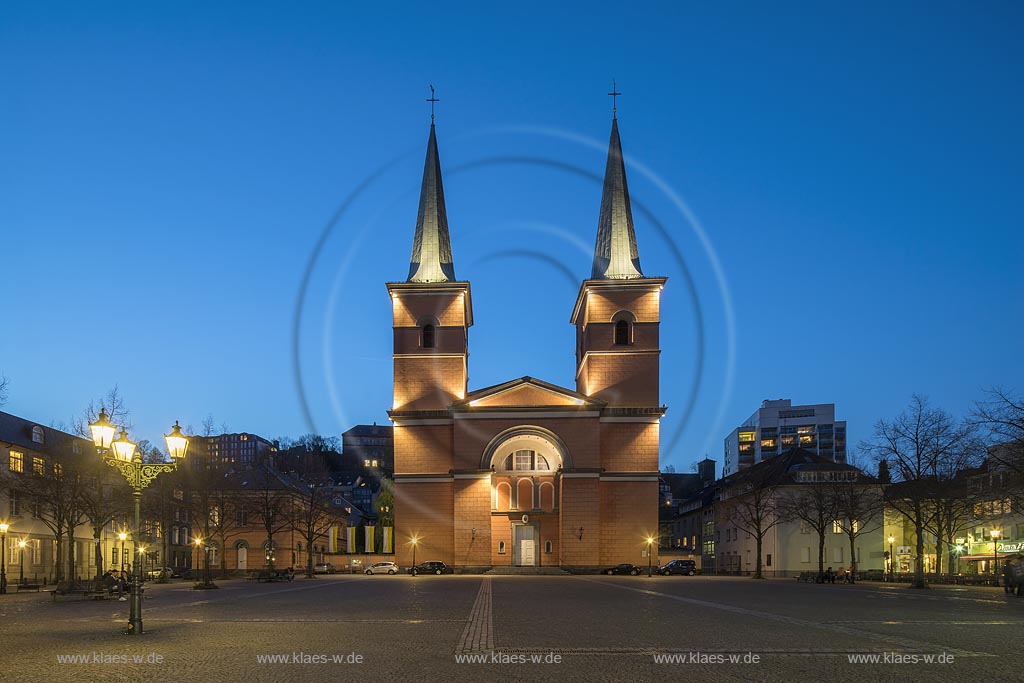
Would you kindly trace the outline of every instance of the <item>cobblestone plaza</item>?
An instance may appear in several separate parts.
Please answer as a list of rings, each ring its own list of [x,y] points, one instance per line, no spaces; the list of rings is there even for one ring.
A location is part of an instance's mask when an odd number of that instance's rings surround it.
[[[195,592],[188,583],[149,586],[145,603],[145,636],[131,639],[118,634],[126,618],[126,603],[114,601],[53,602],[47,594],[11,594],[0,601],[0,622],[4,636],[3,669],[24,683],[65,677],[78,681],[156,680],[295,681],[318,680],[422,680],[426,671],[439,680],[684,680],[825,681],[865,680],[950,681],[981,677],[1015,680],[1024,660],[1015,638],[1024,622],[1024,601],[992,588],[934,588],[923,592],[885,584],[815,585],[741,578],[687,577],[347,576],[341,575],[283,584],[225,581],[219,591]]]

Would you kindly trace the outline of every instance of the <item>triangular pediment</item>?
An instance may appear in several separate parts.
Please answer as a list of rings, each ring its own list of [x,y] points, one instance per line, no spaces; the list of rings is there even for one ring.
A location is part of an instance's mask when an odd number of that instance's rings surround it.
[[[529,377],[524,377],[512,381],[471,392],[457,406],[467,408],[548,408],[555,407],[578,408],[585,406],[600,407],[603,403],[572,390]]]

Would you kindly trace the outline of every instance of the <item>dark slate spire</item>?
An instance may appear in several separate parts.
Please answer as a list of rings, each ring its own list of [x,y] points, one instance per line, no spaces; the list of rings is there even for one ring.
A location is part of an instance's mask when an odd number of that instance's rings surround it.
[[[410,282],[429,283],[455,281],[455,276],[452,257],[439,158],[434,123],[431,124],[421,188],[421,192],[408,280]]]
[[[636,279],[645,277],[641,271],[635,235],[620,139],[617,126],[617,119],[613,118],[601,205],[592,274],[591,279]]]

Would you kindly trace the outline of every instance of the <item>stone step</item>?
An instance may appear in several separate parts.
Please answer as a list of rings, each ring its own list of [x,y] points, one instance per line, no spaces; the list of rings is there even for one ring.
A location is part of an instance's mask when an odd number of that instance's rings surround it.
[[[484,573],[490,575],[547,575],[551,576],[558,575],[569,575],[569,573],[559,567],[547,566],[538,567],[516,566],[497,566]]]

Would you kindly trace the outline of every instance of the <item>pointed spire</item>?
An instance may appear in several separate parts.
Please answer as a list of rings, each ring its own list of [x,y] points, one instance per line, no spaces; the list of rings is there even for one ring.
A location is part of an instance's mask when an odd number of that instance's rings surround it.
[[[429,137],[421,188],[421,192],[408,280],[412,282],[428,283],[454,281],[455,277],[446,212],[441,171],[434,125],[432,121]]]
[[[613,117],[593,265],[591,279],[636,279],[645,277],[641,271],[622,152],[616,118]]]

